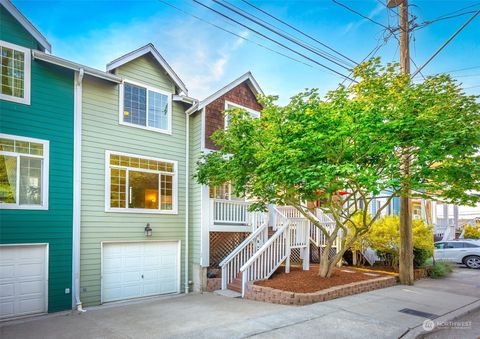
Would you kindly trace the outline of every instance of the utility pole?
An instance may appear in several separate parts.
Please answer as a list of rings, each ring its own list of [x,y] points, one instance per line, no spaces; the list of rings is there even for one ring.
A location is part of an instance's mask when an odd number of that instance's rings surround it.
[[[400,227],[399,231],[400,235],[399,264],[399,278],[401,284],[412,285],[414,281],[413,260],[413,246],[412,223],[412,218],[410,202],[410,189],[404,179],[401,185],[400,208]],[[406,74],[410,74],[409,32],[408,4],[408,0],[389,0],[387,6],[391,8],[399,6],[400,28],[400,68],[402,73]],[[408,178],[410,173],[410,159],[408,154],[402,156],[401,163],[404,178]]]

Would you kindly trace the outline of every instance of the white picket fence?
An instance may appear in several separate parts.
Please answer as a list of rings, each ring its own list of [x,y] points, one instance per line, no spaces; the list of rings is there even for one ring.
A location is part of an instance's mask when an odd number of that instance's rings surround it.
[[[256,229],[265,222],[267,218],[267,214],[263,212],[253,212],[247,211],[251,204],[251,202],[238,200],[210,199],[210,214],[212,217],[211,223],[214,225],[252,226],[254,231]]]

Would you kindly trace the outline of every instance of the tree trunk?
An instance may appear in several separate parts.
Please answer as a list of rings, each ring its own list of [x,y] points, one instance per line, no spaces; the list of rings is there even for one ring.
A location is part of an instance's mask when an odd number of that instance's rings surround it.
[[[331,275],[334,267],[336,263],[331,264],[333,263],[329,260],[328,250],[327,252],[326,247],[322,251],[319,262],[320,263],[319,272],[320,277],[325,278],[329,278]]]

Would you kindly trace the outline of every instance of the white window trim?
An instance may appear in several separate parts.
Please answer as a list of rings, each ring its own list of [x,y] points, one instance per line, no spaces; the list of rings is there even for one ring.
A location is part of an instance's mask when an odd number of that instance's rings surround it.
[[[156,214],[178,214],[178,162],[173,160],[164,159],[140,155],[128,153],[107,150],[105,153],[105,212],[126,213]],[[110,160],[110,155],[116,155],[125,156],[149,160],[172,163],[174,166],[174,172],[166,172],[123,166],[117,166],[119,167],[139,171],[155,173],[159,174],[163,173],[173,175],[173,203],[172,210],[128,208],[129,207],[121,208],[114,208],[110,207],[110,191],[111,183]],[[128,180],[127,185],[128,187]],[[160,200],[159,205],[160,207]]]
[[[1,46],[16,50],[24,53],[24,94],[23,98],[16,97],[12,95],[0,94],[0,99],[3,100],[14,102],[22,104],[30,105],[31,99],[30,101],[31,93],[31,53],[30,49],[14,44],[1,40],[0,41],[0,46]]]
[[[134,81],[126,79],[125,78],[119,86],[119,124],[122,125],[162,133],[172,135],[172,123],[173,115],[172,113],[173,109],[172,104],[173,102],[172,97],[172,93],[162,90],[158,88]],[[125,123],[123,119],[124,105],[124,84],[126,83],[140,87],[145,88],[147,92],[146,95],[146,113],[147,115],[146,120],[147,126],[143,126],[126,122]],[[149,90],[168,96],[168,129],[162,129],[148,126],[148,92]]]
[[[224,110],[227,111],[225,110],[229,109],[228,106],[232,106],[246,111],[254,118],[259,118],[260,116],[260,112],[244,106],[225,100]],[[227,115],[225,115],[224,120],[224,128],[227,128],[228,126],[228,122]]]
[[[20,156],[43,159],[42,166],[42,205],[20,205],[19,200],[19,191],[20,179],[19,175],[20,167],[20,162],[17,160],[17,170],[16,193],[17,201],[15,204],[9,203],[0,203],[0,209],[36,210],[49,210],[49,141],[47,140],[19,136],[0,133],[0,138],[5,138],[28,142],[39,143],[43,144],[43,156],[34,155],[12,152],[0,151],[0,154],[14,156]]]

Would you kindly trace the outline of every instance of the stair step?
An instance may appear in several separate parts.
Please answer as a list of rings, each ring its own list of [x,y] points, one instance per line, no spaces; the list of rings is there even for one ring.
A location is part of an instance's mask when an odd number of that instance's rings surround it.
[[[242,282],[241,278],[237,278],[232,281],[232,282],[228,284],[227,288],[230,290],[238,292],[241,292],[242,288]]]
[[[237,298],[241,298],[241,293],[236,291],[232,291],[232,290],[227,289],[225,290],[217,290],[213,292],[214,294],[226,297]]]

